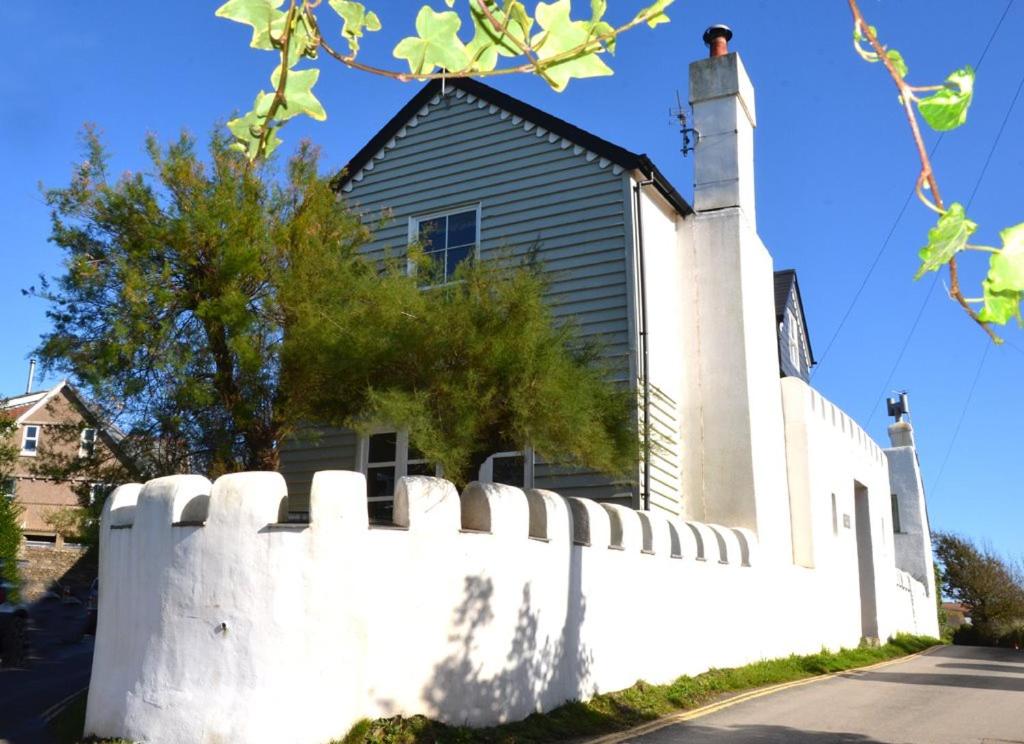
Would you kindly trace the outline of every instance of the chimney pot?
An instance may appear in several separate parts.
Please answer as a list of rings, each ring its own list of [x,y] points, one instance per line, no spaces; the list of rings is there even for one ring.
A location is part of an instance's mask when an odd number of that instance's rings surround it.
[[[729,52],[728,47],[728,43],[733,36],[732,30],[727,26],[721,24],[717,24],[707,28],[703,35],[703,40],[710,50],[710,57],[726,56]]]

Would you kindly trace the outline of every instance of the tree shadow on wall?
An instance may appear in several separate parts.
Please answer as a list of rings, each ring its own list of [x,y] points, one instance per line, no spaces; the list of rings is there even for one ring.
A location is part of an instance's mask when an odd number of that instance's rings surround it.
[[[587,687],[593,660],[592,654],[581,642],[579,629],[586,612],[586,603],[581,590],[581,550],[588,549],[575,546],[570,550],[566,603],[563,616],[561,607],[539,606],[529,581],[522,586],[519,604],[511,634],[505,629],[507,621],[495,618],[495,588],[492,579],[479,576],[465,576],[463,600],[453,613],[451,637],[456,643],[456,650],[435,666],[431,679],[422,692],[422,699],[431,716],[453,725],[481,726],[522,719],[538,711],[549,710],[592,691]],[[490,633],[501,633],[510,638],[500,658],[493,644]]]

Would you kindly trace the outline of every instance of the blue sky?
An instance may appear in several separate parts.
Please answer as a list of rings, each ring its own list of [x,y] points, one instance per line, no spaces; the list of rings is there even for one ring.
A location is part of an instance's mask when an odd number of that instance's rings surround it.
[[[894,91],[880,68],[861,62],[850,48],[851,25],[845,1],[694,0],[676,3],[669,26],[633,31],[620,41],[615,77],[576,82],[559,95],[534,78],[504,78],[497,87],[630,149],[648,153],[685,195],[692,191],[692,159],[683,159],[668,113],[678,90],[685,101],[688,62],[705,55],[700,33],[713,22],[727,23],[757,89],[757,189],[759,230],[779,268],[798,268],[814,348],[820,361],[813,385],[857,419],[880,442],[886,441],[883,394],[897,388],[909,390],[934,527],[988,540],[1003,553],[1024,554],[1024,462],[1020,422],[1024,421],[1024,331],[1007,329],[1008,345],[987,351],[985,336],[945,297],[943,280],[911,281],[931,215],[914,200],[905,212],[855,304],[851,304],[902,207],[916,175],[915,157]],[[236,110],[246,110],[275,63],[269,54],[248,49],[246,28],[213,17],[217,3],[81,3],[65,0],[52,3],[3,3],[0,25],[8,31],[6,57],[19,63],[0,80],[0,139],[4,144],[0,215],[3,255],[0,289],[1,392],[23,391],[29,353],[47,326],[42,302],[20,295],[40,274],[59,270],[59,252],[47,242],[49,219],[38,184],[64,185],[79,154],[77,133],[84,121],[96,122],[114,153],[114,171],[145,168],[143,138],[150,131],[167,140],[184,127],[200,135]],[[934,160],[946,200],[966,201],[979,184],[972,211],[983,239],[995,241],[998,229],[1023,221],[1024,101],[1017,102],[980,185],[977,180],[1024,73],[1019,41],[1024,35],[1024,2],[1012,4],[981,65],[969,125],[944,137]],[[903,51],[915,83],[939,82],[956,67],[977,62],[1008,5],[1007,0],[863,0],[861,7],[887,43]],[[340,168],[419,87],[355,73],[325,62],[318,93],[330,116],[326,123],[296,122],[285,130],[285,152],[306,136],[322,144],[329,167]],[[365,59],[388,65],[395,40],[409,32],[417,3],[376,2],[386,30],[364,42]],[[981,264],[969,258],[964,272],[967,288],[981,279]],[[627,17],[643,4],[618,0],[611,13]]]

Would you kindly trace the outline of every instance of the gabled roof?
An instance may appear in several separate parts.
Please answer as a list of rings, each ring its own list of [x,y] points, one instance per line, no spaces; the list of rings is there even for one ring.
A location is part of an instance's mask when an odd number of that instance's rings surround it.
[[[801,294],[796,271],[791,268],[774,272],[774,294],[776,317],[776,322],[781,323],[783,319],[790,294],[795,290],[800,315],[800,319],[807,345],[808,354],[810,358],[810,366],[816,364],[814,357]]]
[[[3,411],[14,418],[19,425],[32,414],[43,407],[55,396],[67,386],[67,381],[63,380],[50,390],[27,394],[6,400],[3,405]]]
[[[638,171],[653,181],[653,185],[681,216],[693,214],[692,208],[646,155],[634,153],[475,80],[463,77],[444,81],[444,86],[461,90],[562,137],[629,171]],[[339,192],[385,147],[414,116],[436,96],[442,93],[442,81],[436,79],[428,82],[350,161],[332,180],[332,186]]]

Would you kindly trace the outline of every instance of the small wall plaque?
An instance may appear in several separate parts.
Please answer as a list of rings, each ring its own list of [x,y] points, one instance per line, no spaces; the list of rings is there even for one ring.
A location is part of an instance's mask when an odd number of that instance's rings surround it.
[[[843,527],[849,529],[851,526],[850,514],[844,514],[843,517]]]

